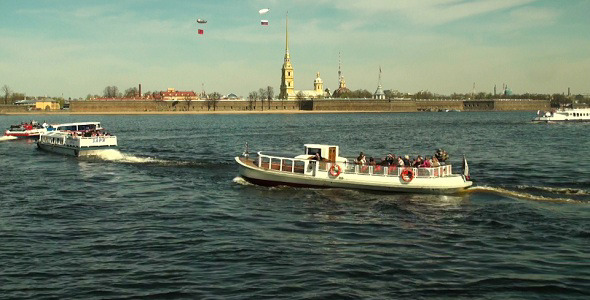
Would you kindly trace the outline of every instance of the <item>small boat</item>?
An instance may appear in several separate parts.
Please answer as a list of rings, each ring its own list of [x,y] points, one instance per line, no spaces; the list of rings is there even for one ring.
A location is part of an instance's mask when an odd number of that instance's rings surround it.
[[[9,129],[5,131],[5,136],[8,136],[20,138],[37,138],[43,133],[47,132],[47,124],[40,124],[34,120],[29,123],[24,123],[13,125]]]
[[[96,155],[101,151],[117,148],[117,137],[105,132],[98,122],[81,122],[79,123],[70,123],[54,125],[49,127],[47,132],[41,135],[37,143],[38,148],[46,151],[79,157],[82,156]]]
[[[469,187],[473,184],[469,176],[467,162],[464,158],[464,174],[453,174],[451,164],[435,167],[423,168],[371,165],[360,165],[339,156],[339,147],[333,145],[311,144],[304,144],[304,154],[293,157],[288,157],[269,155],[258,152],[256,158],[250,158],[247,150],[242,156],[234,157],[239,166],[239,175],[247,181],[258,185],[269,186],[283,185],[301,187],[339,188],[369,190],[391,192],[431,193],[451,194],[459,192]],[[327,159],[313,160],[315,154],[321,157],[327,154]]]
[[[546,123],[569,122],[590,122],[590,108],[566,108],[564,107],[559,109],[554,109],[550,111],[537,111],[537,116],[531,122],[538,123]]]

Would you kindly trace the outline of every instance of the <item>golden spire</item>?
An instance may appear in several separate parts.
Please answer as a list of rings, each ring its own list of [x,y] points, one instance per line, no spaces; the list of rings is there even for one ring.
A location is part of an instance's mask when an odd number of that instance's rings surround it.
[[[287,57],[289,53],[288,40],[288,12],[287,10],[286,21],[286,55]]]

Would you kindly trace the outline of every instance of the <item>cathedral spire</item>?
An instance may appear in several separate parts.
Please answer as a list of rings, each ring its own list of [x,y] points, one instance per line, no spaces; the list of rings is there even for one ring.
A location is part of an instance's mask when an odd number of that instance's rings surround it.
[[[281,74],[282,74],[279,98],[282,99],[295,99],[294,82],[294,70],[290,60],[289,48],[288,43],[288,13],[287,11],[286,20],[286,26],[285,53],[283,66],[281,70]]]

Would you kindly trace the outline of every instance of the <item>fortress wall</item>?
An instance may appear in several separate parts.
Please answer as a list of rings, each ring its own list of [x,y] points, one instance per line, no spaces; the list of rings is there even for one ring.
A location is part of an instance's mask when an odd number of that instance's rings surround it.
[[[396,112],[413,112],[417,111],[415,101],[401,100],[384,100],[362,99],[322,99],[318,100],[313,100],[313,111],[373,111]]]
[[[294,101],[287,101],[273,100],[270,104],[266,101],[262,104],[259,100],[251,104],[247,101],[239,100],[218,100],[214,108],[212,102],[202,101],[149,101],[123,100],[121,101],[71,101],[70,106],[70,110],[74,112],[154,112],[177,111],[243,111],[254,110],[258,111],[273,110],[294,110],[299,108]]]
[[[510,99],[505,100],[495,100],[495,110],[502,111],[511,111],[516,110],[521,111],[550,110],[550,100],[530,100]]]
[[[495,110],[495,101],[493,100],[468,100],[466,101],[462,101],[464,111],[491,111]]]
[[[463,110],[463,101],[459,100],[417,100],[416,102],[417,110],[422,111],[435,111],[448,109],[453,110]]]
[[[32,111],[39,111],[37,110],[31,110],[29,106],[17,105],[0,105],[0,113],[16,113],[14,112],[22,113]]]
[[[385,100],[363,99],[318,99],[314,100],[274,100],[270,102],[266,101],[262,104],[259,100],[251,103],[246,100],[219,100],[214,108],[210,101],[160,101],[126,100],[92,101],[70,101],[70,112],[147,112],[202,111],[271,111],[294,110],[335,111],[371,111],[394,112],[412,112],[428,110],[451,109],[470,111],[488,111],[497,110],[501,111],[516,110],[550,110],[549,100],[470,100],[466,101],[448,100]],[[15,112],[26,111],[26,107],[16,106],[0,106],[0,111]]]

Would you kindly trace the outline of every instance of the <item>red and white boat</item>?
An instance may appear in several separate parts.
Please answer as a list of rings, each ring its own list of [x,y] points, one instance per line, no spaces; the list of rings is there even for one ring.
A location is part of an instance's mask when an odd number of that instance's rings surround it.
[[[8,136],[20,138],[38,138],[42,134],[47,132],[47,124],[40,124],[34,120],[29,123],[23,123],[16,125],[11,125],[10,129],[5,131],[5,136]]]

